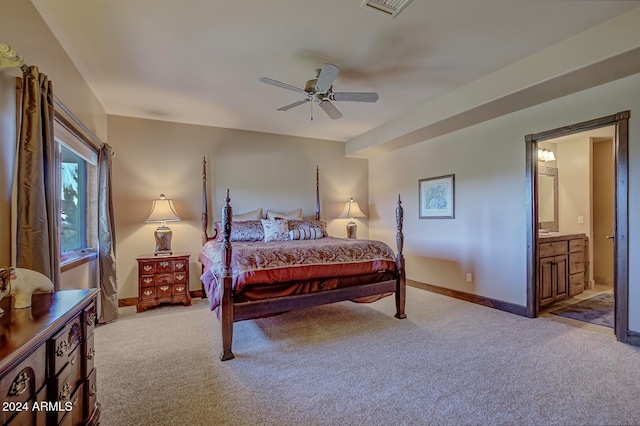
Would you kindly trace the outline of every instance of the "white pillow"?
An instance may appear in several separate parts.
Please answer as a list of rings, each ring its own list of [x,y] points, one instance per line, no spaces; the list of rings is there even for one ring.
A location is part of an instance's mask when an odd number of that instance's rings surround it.
[[[281,219],[268,220],[262,219],[262,224],[264,232],[264,242],[279,241],[285,241],[289,240],[289,229],[288,225],[287,220]]]
[[[267,219],[272,220],[278,218],[292,220],[302,220],[303,218],[302,214],[302,210],[301,208],[294,210],[288,212],[278,212],[270,210],[267,210]]]
[[[252,211],[240,214],[235,215],[237,214],[232,215],[232,221],[241,221],[256,220],[260,220],[263,218],[262,215],[263,208],[259,208]]]

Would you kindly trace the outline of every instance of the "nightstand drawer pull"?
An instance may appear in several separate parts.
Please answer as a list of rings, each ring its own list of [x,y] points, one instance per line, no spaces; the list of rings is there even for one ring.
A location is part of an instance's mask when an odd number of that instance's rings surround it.
[[[165,268],[169,266],[169,262],[165,261],[163,261],[159,263],[162,268]]]
[[[162,286],[159,288],[163,291],[167,291],[169,288],[169,286]]]
[[[147,271],[147,272],[152,270],[152,267],[150,265],[146,265],[142,268],[146,271]]]
[[[23,370],[14,380],[9,390],[8,395],[10,397],[15,397],[20,395],[26,391],[28,387],[27,385],[29,381],[29,376]]]
[[[176,268],[180,269],[184,268],[184,263],[178,262],[180,263],[176,263]]]
[[[182,280],[186,277],[182,274],[177,274],[176,277],[176,279],[181,280]]]
[[[180,287],[176,287],[176,290],[179,292],[183,292],[185,289],[185,287],[183,286],[178,286]]]
[[[142,280],[147,284],[149,284],[153,282],[153,279],[151,278],[146,278]]]
[[[146,291],[145,290],[143,294],[146,296],[151,296],[153,293],[153,291],[149,290]]]

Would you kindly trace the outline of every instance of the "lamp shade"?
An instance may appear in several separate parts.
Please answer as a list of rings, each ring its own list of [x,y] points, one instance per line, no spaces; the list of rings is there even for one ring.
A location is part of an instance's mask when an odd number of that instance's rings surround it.
[[[154,222],[181,221],[181,220],[175,211],[172,200],[165,198],[165,194],[161,194],[159,199],[154,199],[150,215],[146,220],[147,223]]]
[[[337,217],[342,218],[349,218],[362,217],[366,217],[366,216],[359,207],[358,203],[351,198],[350,201],[346,202],[342,213]]]

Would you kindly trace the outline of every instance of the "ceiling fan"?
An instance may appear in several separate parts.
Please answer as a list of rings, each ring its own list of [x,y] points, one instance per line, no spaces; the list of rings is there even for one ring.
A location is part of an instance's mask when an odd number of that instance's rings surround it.
[[[336,65],[325,63],[321,69],[317,69],[315,78],[307,81],[303,89],[284,83],[265,77],[260,78],[261,82],[294,91],[304,95],[304,99],[282,107],[277,109],[279,111],[285,111],[312,101],[317,103],[324,112],[332,119],[340,119],[343,115],[331,101],[373,102],[377,101],[379,97],[376,92],[333,92],[333,84],[340,70]]]

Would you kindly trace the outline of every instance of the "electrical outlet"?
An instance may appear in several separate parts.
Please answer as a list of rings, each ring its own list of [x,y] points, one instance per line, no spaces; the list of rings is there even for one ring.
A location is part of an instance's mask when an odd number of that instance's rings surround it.
[[[584,216],[578,216],[577,219],[577,223],[579,224],[583,224],[584,222]]]
[[[473,280],[472,273],[467,273],[466,276],[466,281],[469,283],[473,282]]]

